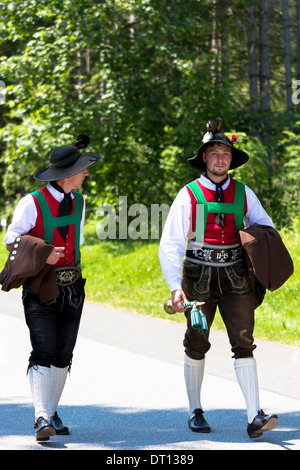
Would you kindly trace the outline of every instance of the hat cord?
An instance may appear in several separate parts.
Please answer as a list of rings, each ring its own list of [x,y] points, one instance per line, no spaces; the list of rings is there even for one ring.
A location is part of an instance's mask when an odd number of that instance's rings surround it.
[[[57,162],[50,162],[49,167],[50,168],[58,168],[63,167],[68,164],[78,159],[82,154],[78,149],[75,153],[68,157],[64,159]]]

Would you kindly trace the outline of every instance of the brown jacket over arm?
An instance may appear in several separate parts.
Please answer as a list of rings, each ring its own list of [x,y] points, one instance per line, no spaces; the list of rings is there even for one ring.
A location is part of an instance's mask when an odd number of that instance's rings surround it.
[[[244,252],[252,285],[255,301],[255,309],[262,303],[263,295],[259,295],[259,290],[263,290],[267,289],[273,291],[277,289],[283,285],[293,273],[294,269],[292,259],[279,234],[274,228],[264,225],[253,225],[248,228],[240,231],[240,239]],[[260,289],[262,285],[264,289]]]
[[[18,288],[22,285],[29,288],[40,297],[41,304],[59,297],[55,278],[55,266],[46,263],[47,258],[52,251],[54,247],[47,242],[37,237],[29,235],[18,236],[12,246],[11,251],[4,267],[0,274],[0,284],[2,284],[2,290],[7,292],[14,288]]]

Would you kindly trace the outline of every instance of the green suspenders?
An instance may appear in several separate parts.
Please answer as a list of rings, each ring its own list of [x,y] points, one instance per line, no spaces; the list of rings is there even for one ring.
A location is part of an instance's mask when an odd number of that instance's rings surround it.
[[[198,207],[196,219],[195,236],[195,240],[198,241],[203,242],[207,218],[207,213],[221,213],[234,214],[237,232],[243,228],[244,208],[245,186],[243,183],[235,180],[235,194],[234,203],[207,202],[202,191],[195,180],[187,185],[191,190],[196,198]]]
[[[39,204],[41,211],[43,219],[44,229],[44,238],[48,243],[52,244],[53,238],[53,234],[54,228],[60,227],[62,226],[75,224],[75,261],[76,265],[80,265],[80,227],[82,212],[82,197],[80,193],[73,191],[75,208],[74,214],[60,217],[53,217],[49,207],[44,196],[41,191],[37,190],[32,193],[36,198]]]

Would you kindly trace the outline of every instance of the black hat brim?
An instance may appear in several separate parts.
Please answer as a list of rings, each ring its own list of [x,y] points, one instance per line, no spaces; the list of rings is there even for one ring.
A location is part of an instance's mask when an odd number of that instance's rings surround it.
[[[234,169],[246,163],[249,159],[249,155],[245,152],[241,150],[226,142],[222,142],[218,141],[218,143],[221,143],[231,148],[232,152],[232,159],[231,164],[229,170]],[[203,159],[203,153],[208,145],[214,142],[209,142],[201,145],[197,153],[194,157],[190,158],[187,160],[190,166],[199,171],[206,171],[206,165]]]
[[[34,179],[41,181],[55,181],[61,179],[67,178],[73,176],[87,168],[104,156],[97,154],[82,154],[74,164],[68,165],[58,168],[51,168],[49,167],[39,171],[39,172],[34,175]]]

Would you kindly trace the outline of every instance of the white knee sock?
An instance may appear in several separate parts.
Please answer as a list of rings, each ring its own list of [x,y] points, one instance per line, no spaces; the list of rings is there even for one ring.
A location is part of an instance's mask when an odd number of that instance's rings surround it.
[[[196,360],[189,358],[185,353],[184,360],[184,374],[189,404],[189,410],[190,416],[194,410],[201,407],[200,395],[204,372],[205,359],[200,360]]]
[[[28,372],[30,384],[35,412],[35,418],[44,417],[45,419],[49,419],[48,410],[48,403],[50,387],[50,368],[41,366],[32,366]]]
[[[50,386],[50,390],[48,408],[49,416],[52,417],[55,413],[57,411],[57,407],[64,388],[69,367],[63,368],[58,368],[51,365],[50,372],[50,379],[51,381]]]
[[[243,393],[245,399],[247,410],[248,419],[248,423],[251,423],[260,410],[259,398],[259,394],[257,374],[256,361],[254,358],[243,358],[234,360],[234,366],[236,374],[237,379]]]

